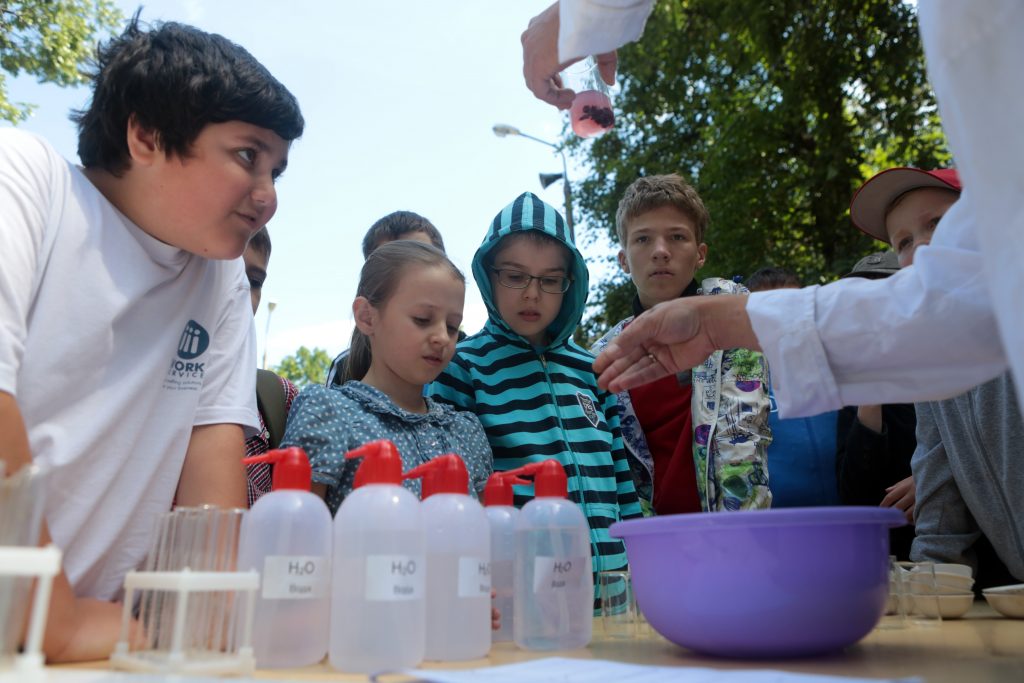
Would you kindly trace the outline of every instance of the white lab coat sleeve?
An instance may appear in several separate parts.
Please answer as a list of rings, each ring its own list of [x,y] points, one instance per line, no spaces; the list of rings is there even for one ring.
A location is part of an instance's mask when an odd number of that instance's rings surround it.
[[[639,38],[656,0],[559,0],[559,31],[558,50],[560,62],[597,54],[607,53]]]
[[[930,245],[916,250],[915,264],[884,280],[849,278],[824,286],[756,293],[748,298],[747,313],[772,370],[773,384],[782,417],[811,415],[849,405],[910,402],[948,398],[1002,373],[1006,367],[1005,355],[999,339],[972,223],[973,201],[967,190],[941,221]]]
[[[984,264],[983,272],[1002,343],[1012,369],[1020,405],[1024,406],[1024,201],[1024,135],[1021,130],[1021,113],[1024,109],[1021,71],[1024,65],[1024,4],[1018,0],[921,0],[918,10],[920,28],[927,61],[929,79],[937,96],[944,129],[963,185],[973,194],[977,235]]]

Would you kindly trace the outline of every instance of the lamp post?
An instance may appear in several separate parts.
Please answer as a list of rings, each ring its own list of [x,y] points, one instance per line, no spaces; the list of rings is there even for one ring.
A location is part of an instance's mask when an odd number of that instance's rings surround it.
[[[264,349],[262,361],[262,369],[267,369],[267,355],[269,343],[269,332],[271,320],[271,317],[278,303],[275,299],[268,299],[267,304],[267,316],[265,330]]]
[[[563,166],[563,174],[540,174],[540,180],[542,188],[546,188],[560,177],[563,181],[564,195],[564,204],[567,224],[571,238],[575,241],[574,224],[572,213],[571,190],[567,172],[567,164],[564,152],[558,145],[522,132],[518,128],[505,124],[495,124],[492,128],[495,135],[502,138],[509,136],[517,136],[529,139],[550,147],[560,154]]]

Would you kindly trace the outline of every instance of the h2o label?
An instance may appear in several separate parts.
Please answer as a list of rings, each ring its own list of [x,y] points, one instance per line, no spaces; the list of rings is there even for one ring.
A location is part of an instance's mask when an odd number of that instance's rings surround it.
[[[533,589],[535,593],[548,593],[575,590],[581,588],[583,582],[584,572],[591,572],[589,557],[560,557],[538,556],[534,562],[534,576]]]
[[[491,585],[491,565],[488,560],[472,557],[459,557],[458,598],[490,597]]]
[[[365,592],[366,600],[385,601],[416,600],[424,597],[425,573],[425,559],[421,556],[393,555],[372,555],[366,557]]]
[[[329,564],[327,558],[320,556],[266,556],[263,567],[261,596],[265,599],[310,599],[323,598],[329,596]]]

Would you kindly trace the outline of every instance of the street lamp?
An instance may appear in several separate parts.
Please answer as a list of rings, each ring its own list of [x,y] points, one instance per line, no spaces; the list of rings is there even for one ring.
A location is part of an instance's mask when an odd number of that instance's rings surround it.
[[[267,304],[267,316],[265,329],[264,350],[262,361],[262,368],[267,370],[267,355],[269,343],[269,332],[271,320],[271,317],[278,303],[275,299],[268,299]]]
[[[571,239],[575,240],[571,198],[571,189],[568,177],[566,158],[564,152],[558,145],[522,132],[516,127],[505,124],[495,124],[492,128],[495,135],[502,138],[509,136],[517,136],[527,138],[552,148],[560,154],[563,165],[563,174],[540,174],[540,182],[544,189],[560,178],[563,179],[565,215]]]

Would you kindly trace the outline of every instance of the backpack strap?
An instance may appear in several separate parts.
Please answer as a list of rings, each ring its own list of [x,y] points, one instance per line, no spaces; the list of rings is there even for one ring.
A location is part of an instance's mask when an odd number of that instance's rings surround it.
[[[269,445],[271,449],[277,448],[283,436],[286,422],[286,394],[279,376],[269,370],[257,369],[256,391],[258,408],[269,433]]]

